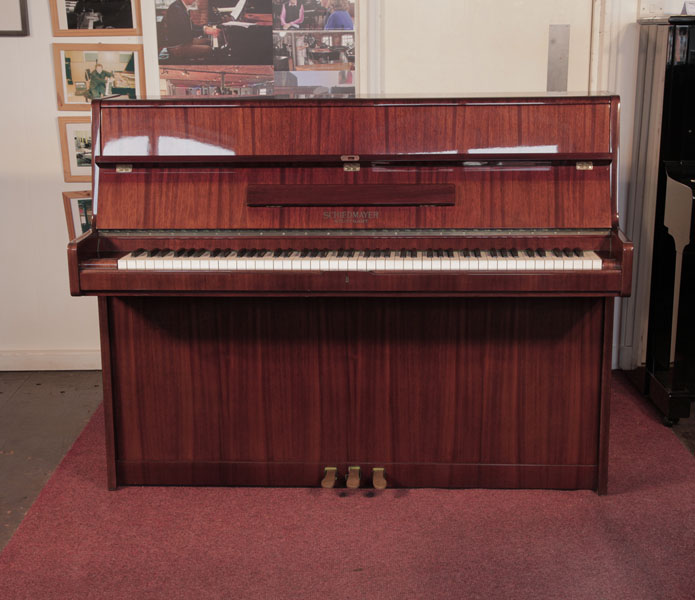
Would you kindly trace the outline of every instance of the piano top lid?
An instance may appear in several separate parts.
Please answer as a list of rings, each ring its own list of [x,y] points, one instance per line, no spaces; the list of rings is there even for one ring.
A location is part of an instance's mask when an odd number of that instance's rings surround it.
[[[616,94],[606,91],[597,92],[513,92],[492,94],[486,93],[468,93],[460,95],[444,94],[359,94],[355,95],[339,94],[328,94],[308,98],[301,94],[288,94],[265,96],[164,97],[153,95],[137,99],[125,98],[121,96],[105,97],[93,100],[92,105],[101,104],[106,107],[151,106],[222,106],[227,107],[256,105],[260,106],[279,105],[290,105],[297,106],[371,104],[376,106],[401,105],[435,105],[490,104],[555,104],[583,102],[591,102],[606,103],[619,98]]]

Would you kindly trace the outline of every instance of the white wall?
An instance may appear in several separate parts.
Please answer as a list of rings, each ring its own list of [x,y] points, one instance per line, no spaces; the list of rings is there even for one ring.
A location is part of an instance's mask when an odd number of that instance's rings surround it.
[[[568,91],[588,91],[592,5],[592,0],[445,0],[383,0],[383,91],[387,93],[433,93],[454,94],[469,93],[542,92],[546,90],[548,59],[549,24],[570,24],[570,50]]]
[[[30,37],[0,37],[0,80],[3,84],[0,105],[0,370],[35,369],[100,368],[96,302],[95,298],[72,298],[69,294],[66,249],[68,239],[61,195],[63,191],[88,189],[89,184],[66,184],[63,179],[58,123],[58,115],[87,115],[75,112],[58,113],[51,44],[53,40],[48,0],[28,0]],[[84,39],[61,38],[56,42],[89,41]],[[134,38],[118,38],[124,42],[134,42]]]
[[[623,98],[622,149],[621,165],[629,164],[636,53],[635,21],[639,0],[433,0],[362,0],[358,55],[362,91],[415,94],[517,91],[537,92],[546,89],[548,25],[572,23],[568,89],[576,91],[588,90],[593,71],[597,89],[619,92]],[[0,78],[5,92],[0,99],[0,190],[2,205],[0,221],[0,370],[99,368],[96,299],[69,297],[66,251],[67,237],[60,192],[83,189],[89,184],[66,184],[63,180],[51,46],[52,42],[90,42],[84,38],[52,38],[47,0],[29,0],[30,37],[22,38],[0,38]],[[590,62],[592,20],[602,23],[601,65]],[[621,170],[621,199],[626,197],[627,168]],[[596,6],[606,5],[607,20],[596,19]],[[148,85],[156,79],[156,70],[147,65]],[[136,43],[136,38],[113,38],[113,42]],[[144,22],[146,32],[154,28],[152,18]],[[150,0],[142,0],[146,9]]]

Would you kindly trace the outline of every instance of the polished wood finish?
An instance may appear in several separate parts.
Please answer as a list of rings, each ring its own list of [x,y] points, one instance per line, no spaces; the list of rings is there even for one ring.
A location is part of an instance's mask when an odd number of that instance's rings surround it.
[[[438,185],[418,184],[358,184],[349,186],[332,184],[315,185],[251,184],[247,186],[247,206],[258,207],[278,207],[321,206],[325,207],[382,206],[440,206],[453,205],[455,201],[455,186],[451,184]]]
[[[436,465],[450,468],[453,479],[458,466],[472,465],[491,481],[519,476],[517,467],[498,470],[499,465],[562,467],[558,481],[598,464],[598,434],[602,377],[604,300],[591,298],[556,301],[552,299],[307,299],[109,298],[113,377],[119,472],[136,470],[138,463],[156,479],[181,462],[197,472],[198,484],[230,483],[223,474],[229,469],[287,463],[313,465],[317,474],[327,465]],[[396,485],[420,486],[407,470],[387,469]],[[510,332],[514,332],[515,345],[508,344]]]
[[[611,228],[610,166],[596,166],[592,171],[578,171],[575,166],[555,166],[496,168],[443,167],[439,168],[400,167],[391,169],[368,167],[357,173],[346,173],[340,163],[332,167],[283,169],[261,168],[207,169],[195,167],[189,169],[134,167],[133,173],[117,173],[114,168],[99,168],[100,186],[98,227],[104,229],[303,229],[332,228],[336,229],[427,228]],[[256,185],[301,185],[308,181],[313,186],[343,186],[342,197],[354,196],[353,208],[359,211],[362,186],[391,185],[456,186],[455,206],[433,206],[423,200],[420,206],[384,206],[367,221],[361,219],[337,218],[320,206],[263,207],[247,205],[247,188]]]
[[[361,467],[363,487],[381,467],[391,487],[529,487],[607,491],[608,439],[613,297],[630,293],[633,245],[618,231],[616,202],[618,98],[611,96],[525,98],[300,100],[187,99],[180,101],[94,101],[94,171],[96,211],[94,230],[69,244],[71,294],[99,295],[108,430],[109,488],[125,484],[256,485],[320,485],[328,467],[335,467],[342,486],[349,467]],[[601,270],[542,272],[232,272],[118,271],[117,260],[135,248],[350,248],[354,249],[577,248],[596,251],[604,261]]]

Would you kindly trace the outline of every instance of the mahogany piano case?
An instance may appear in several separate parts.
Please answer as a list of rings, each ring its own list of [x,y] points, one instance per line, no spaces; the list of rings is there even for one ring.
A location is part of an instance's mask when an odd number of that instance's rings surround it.
[[[617,97],[602,95],[455,99],[203,99],[93,102],[95,227],[68,247],[72,294],[99,296],[109,487],[131,484],[392,487],[471,487],[591,489],[606,493],[613,298],[630,292],[632,246],[618,229],[616,202],[619,103]]]

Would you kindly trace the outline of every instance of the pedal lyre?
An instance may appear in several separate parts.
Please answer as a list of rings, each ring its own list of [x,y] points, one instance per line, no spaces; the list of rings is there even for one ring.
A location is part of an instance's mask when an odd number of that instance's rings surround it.
[[[337,467],[326,467],[324,476],[321,482],[321,487],[323,488],[330,489],[334,487],[337,479]]]
[[[355,489],[359,488],[361,475],[359,466],[349,466],[346,482],[347,488],[351,489]]]
[[[387,488],[387,481],[385,478],[385,468],[372,468],[372,484],[375,489],[379,490],[383,490]]]

